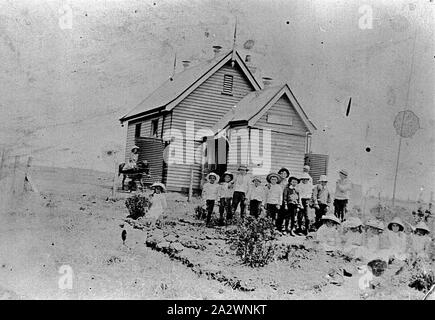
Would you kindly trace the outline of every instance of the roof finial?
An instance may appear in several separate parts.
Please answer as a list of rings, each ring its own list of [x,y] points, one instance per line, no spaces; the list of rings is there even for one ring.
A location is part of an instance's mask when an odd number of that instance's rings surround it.
[[[236,15],[235,30],[234,28],[233,44],[232,53],[231,62],[231,66],[234,67],[236,45],[237,26],[237,17]]]
[[[172,76],[170,77],[170,81],[173,81],[173,77],[175,76],[176,66],[176,52],[175,54],[174,63]]]

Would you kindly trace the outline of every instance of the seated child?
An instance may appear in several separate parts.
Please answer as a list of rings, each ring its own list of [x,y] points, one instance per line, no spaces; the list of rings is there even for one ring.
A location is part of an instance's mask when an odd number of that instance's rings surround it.
[[[220,223],[223,224],[225,219],[229,219],[231,217],[233,190],[233,184],[231,183],[233,179],[233,174],[227,171],[223,175],[224,182],[221,183],[218,190],[219,205]],[[226,215],[224,219],[224,211]]]
[[[339,228],[341,224],[340,220],[332,214],[328,214],[322,217],[323,224],[316,232],[316,239],[325,251],[332,251],[339,250],[341,242],[340,236],[340,232]]]
[[[429,235],[430,231],[426,224],[421,221],[416,226],[413,233],[410,238],[410,246],[409,253],[411,257],[416,258],[429,259],[431,252],[432,246],[431,242],[431,238]]]
[[[299,180],[293,176],[288,178],[288,184],[286,188],[284,188],[283,198],[283,202],[285,207],[281,214],[280,221],[278,224],[279,227],[282,227],[282,221],[284,221],[285,227],[284,232],[288,232],[291,236],[295,236],[294,232],[295,228],[295,221],[297,213],[298,208],[303,208],[302,204],[297,187]],[[289,224],[290,219],[290,229],[288,228]]]
[[[407,257],[407,236],[404,231],[404,225],[399,217],[395,217],[387,226],[388,230],[387,234],[389,242],[391,247],[390,248],[391,252],[390,257],[394,258],[401,261],[405,261]]]
[[[357,217],[349,217],[343,224],[343,233],[342,237],[343,247],[343,253],[347,254],[352,257],[356,258],[360,258],[361,251],[363,244],[363,239],[362,224],[361,220]]]
[[[206,207],[207,214],[206,223],[208,227],[210,224],[211,218],[215,204],[218,198],[218,194],[219,184],[216,182],[219,180],[219,176],[217,174],[212,172],[208,174],[207,178],[207,182],[204,184],[202,192],[202,198]]]
[[[384,225],[381,221],[374,219],[370,219],[364,223],[365,229],[363,247],[361,251],[363,259],[370,261],[376,259],[381,259],[385,261],[388,261],[389,252],[385,250],[389,247],[384,244],[385,238],[383,234],[384,229]]]
[[[265,195],[265,190],[264,186],[261,185],[261,181],[260,177],[255,176],[252,180],[253,184],[249,189],[248,193],[247,198],[249,202],[250,215],[254,216],[254,217],[258,218],[264,206],[266,194]]]
[[[153,194],[150,195],[150,199],[151,205],[145,217],[151,219],[151,226],[154,227],[158,219],[162,216],[164,212],[167,207],[166,196],[164,193],[166,190],[164,184],[156,182],[151,187],[153,190]]]
[[[275,222],[282,203],[283,196],[283,192],[281,186],[277,183],[281,182],[281,176],[275,173],[268,174],[266,179],[270,184],[266,192],[266,204],[267,216],[271,218]]]

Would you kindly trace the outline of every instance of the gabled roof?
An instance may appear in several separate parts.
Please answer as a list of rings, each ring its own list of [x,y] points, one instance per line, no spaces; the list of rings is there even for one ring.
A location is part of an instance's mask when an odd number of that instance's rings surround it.
[[[284,83],[284,85],[270,87],[257,91],[252,92],[248,94],[234,107],[218,121],[212,129],[216,133],[226,128],[232,123],[240,122],[244,121],[247,122],[248,126],[252,126],[285,94],[289,99],[296,111],[303,121],[309,132],[313,132],[316,128],[298,102],[288,85]]]
[[[191,67],[182,72],[176,74],[171,78],[166,81],[133,109],[121,118],[120,121],[123,122],[143,115],[157,109],[165,111],[170,111],[189,94],[194,90],[234,57],[234,61],[238,64],[256,91],[261,89],[260,83],[249,70],[236,49],[233,56],[233,50],[228,52],[206,61],[196,66]]]

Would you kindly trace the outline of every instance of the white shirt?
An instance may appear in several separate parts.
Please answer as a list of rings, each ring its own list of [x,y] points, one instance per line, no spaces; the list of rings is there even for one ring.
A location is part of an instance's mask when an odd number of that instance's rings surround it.
[[[264,186],[260,185],[257,187],[254,185],[250,187],[247,198],[250,200],[256,200],[260,201],[264,203],[265,201],[266,195]]]
[[[220,185],[218,183],[214,183],[212,184],[209,182],[208,182],[204,184],[202,192],[202,196],[203,200],[217,200],[218,198],[218,193]]]
[[[279,184],[275,184],[274,186],[272,183],[267,191],[267,197],[266,195],[267,203],[268,204],[277,204],[281,205],[283,200],[283,192],[282,188]]]
[[[313,185],[309,182],[305,183],[302,183],[302,182],[298,184],[296,188],[299,193],[301,199],[310,199],[312,196]]]
[[[248,192],[249,188],[250,180],[251,180],[249,176],[247,175],[245,175],[237,174],[234,181],[234,191],[243,192],[246,194]]]
[[[337,180],[336,184],[335,199],[343,200],[345,199],[349,199],[350,191],[352,188],[350,181],[346,178],[347,179],[341,179]]]

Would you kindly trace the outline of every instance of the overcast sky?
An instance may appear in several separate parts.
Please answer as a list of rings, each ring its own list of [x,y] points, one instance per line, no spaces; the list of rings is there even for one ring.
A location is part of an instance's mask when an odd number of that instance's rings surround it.
[[[420,128],[412,138],[403,139],[397,190],[399,197],[415,199],[423,186],[426,200],[434,186],[435,177],[434,48],[434,3],[429,1],[328,1],[322,0],[278,1],[274,0],[196,1],[143,0],[133,1],[0,1],[0,143],[10,154],[32,154],[37,164],[111,170],[103,151],[116,147],[123,148],[127,130],[119,126],[118,118],[131,109],[170,76],[175,51],[179,60],[190,59],[194,65],[213,56],[212,45],[222,45],[226,51],[231,48],[235,17],[239,18],[237,45],[244,54],[249,53],[262,74],[273,78],[276,83],[288,82],[297,98],[318,129],[313,138],[312,152],[330,154],[329,177],[335,181],[339,167],[350,171],[352,181],[391,197],[396,157],[399,141],[393,126],[394,118],[399,111],[410,109],[420,118]],[[60,8],[66,4],[72,9],[72,29],[62,29],[59,24]],[[360,29],[359,22],[368,9],[362,5],[368,5],[373,14],[372,29]],[[345,116],[347,102],[352,96],[352,106],[349,117]]]

